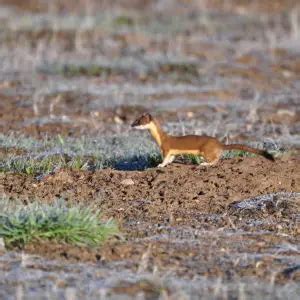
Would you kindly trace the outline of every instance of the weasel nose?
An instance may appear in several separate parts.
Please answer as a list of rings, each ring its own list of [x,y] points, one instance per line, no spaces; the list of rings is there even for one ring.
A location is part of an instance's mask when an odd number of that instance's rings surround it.
[[[131,125],[131,127],[133,127],[137,126],[137,121],[134,121]]]

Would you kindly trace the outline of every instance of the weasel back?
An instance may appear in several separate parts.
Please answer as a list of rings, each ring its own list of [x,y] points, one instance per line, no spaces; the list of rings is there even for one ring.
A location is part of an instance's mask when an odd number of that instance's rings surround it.
[[[220,144],[215,138],[207,136],[187,135],[183,136],[169,136],[169,143],[171,148],[175,149],[194,150],[198,150],[204,146],[208,143],[213,145],[211,146],[221,146],[221,142]]]

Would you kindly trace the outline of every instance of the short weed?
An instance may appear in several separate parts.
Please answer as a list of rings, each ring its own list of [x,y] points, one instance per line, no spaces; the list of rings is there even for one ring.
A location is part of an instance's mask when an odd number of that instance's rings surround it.
[[[70,64],[56,65],[57,64],[51,65],[44,65],[39,67],[38,70],[39,72],[49,74],[58,74],[67,77],[87,76],[94,77],[102,76],[106,77],[110,76],[114,74],[119,74],[125,72],[121,69],[116,67],[102,65],[100,64],[80,64],[82,65],[68,63]]]
[[[182,63],[169,63],[161,64],[159,67],[159,73],[163,72],[161,73],[169,74],[172,79],[176,81],[183,82],[190,82],[194,80],[199,78],[199,73],[197,67],[195,64],[180,62]]]
[[[83,169],[87,169],[89,165],[89,161],[81,157],[68,158],[64,155],[54,155],[52,156],[48,156],[44,158],[40,159],[21,157],[12,158],[4,161],[0,161],[0,172],[7,172],[24,173],[30,175],[48,174],[58,169],[66,168],[73,169],[81,170]]]
[[[119,16],[115,18],[113,22],[114,24],[114,25],[122,27],[120,26],[133,26],[135,23],[133,19],[131,17],[127,16]]]
[[[162,158],[161,154],[154,152],[156,153],[150,153],[148,157],[149,166],[151,167],[155,167],[160,163],[162,162]]]
[[[235,150],[233,151],[227,151],[223,153],[222,157],[225,159],[227,159],[237,157],[253,157],[258,156],[254,154],[246,151],[239,150]]]
[[[192,154],[188,154],[184,156],[189,160],[187,161],[191,162],[193,164],[199,165],[199,164],[203,163],[204,159],[200,156]]]

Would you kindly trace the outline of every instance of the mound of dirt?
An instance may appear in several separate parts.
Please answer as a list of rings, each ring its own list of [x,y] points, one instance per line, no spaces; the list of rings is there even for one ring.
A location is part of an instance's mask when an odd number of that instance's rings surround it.
[[[33,177],[20,174],[4,173],[0,175],[1,193],[12,199],[21,199],[26,203],[35,199],[50,202],[55,198],[63,198],[71,203],[79,203],[100,207],[105,218],[114,217],[119,224],[122,234],[97,249],[83,248],[46,242],[27,244],[24,250],[29,253],[39,254],[47,258],[65,260],[69,262],[92,262],[100,266],[109,264],[114,268],[129,269],[135,272],[153,272],[157,269],[163,272],[171,270],[180,277],[192,278],[196,275],[212,277],[218,276],[230,280],[238,276],[254,276],[279,282],[298,281],[300,277],[297,265],[297,249],[292,245],[299,242],[299,194],[300,182],[300,158],[277,159],[275,164],[259,157],[252,158],[248,157],[224,160],[214,167],[206,167],[174,163],[163,169],[154,168],[143,171],[126,172],[109,169],[94,172],[63,170],[39,180]],[[281,253],[281,260],[276,253]]]
[[[135,220],[161,222],[177,221],[188,224],[200,214],[207,213],[224,213],[227,206],[232,202],[265,194],[281,192],[300,192],[300,157],[294,157],[287,160],[279,159],[272,163],[262,158],[236,158],[222,161],[215,167],[205,167],[192,165],[172,164],[163,169],[154,168],[143,171],[136,171],[128,172],[109,169],[94,172],[62,170],[53,175],[48,176],[39,181],[32,177],[21,174],[1,174],[1,185],[6,196],[27,201],[34,199],[45,201],[51,201],[55,198],[63,198],[69,201],[88,203],[100,207],[105,215],[125,221]],[[130,181],[130,185],[123,182]]]

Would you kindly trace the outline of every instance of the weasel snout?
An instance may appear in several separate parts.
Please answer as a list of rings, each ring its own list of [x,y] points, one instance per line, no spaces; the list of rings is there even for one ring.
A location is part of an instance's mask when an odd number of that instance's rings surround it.
[[[133,128],[139,125],[138,122],[138,120],[136,120],[131,124],[131,128],[132,126]]]

